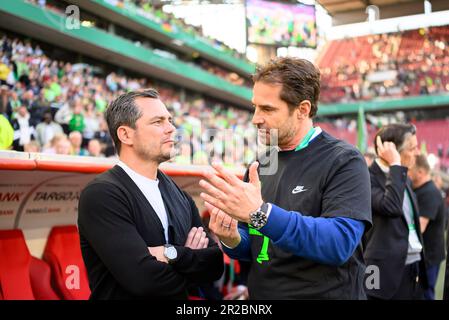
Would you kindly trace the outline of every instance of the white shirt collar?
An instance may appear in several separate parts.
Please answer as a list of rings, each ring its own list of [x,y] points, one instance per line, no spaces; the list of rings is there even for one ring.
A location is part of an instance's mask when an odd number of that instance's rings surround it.
[[[378,165],[383,172],[387,174],[389,173],[390,169],[389,167],[384,165],[379,158],[376,158],[375,160]]]
[[[139,181],[146,180],[149,182],[158,184],[159,180],[156,178],[155,180],[144,176],[138,173],[132,169],[123,162],[120,159],[117,163],[117,165],[121,167],[134,181]]]

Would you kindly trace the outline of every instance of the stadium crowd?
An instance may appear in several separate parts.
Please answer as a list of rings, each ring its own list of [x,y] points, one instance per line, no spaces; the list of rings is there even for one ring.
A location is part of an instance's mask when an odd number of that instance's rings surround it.
[[[4,37],[0,41],[0,110],[10,122],[15,131],[13,149],[20,150],[64,153],[67,148],[57,148],[58,144],[67,144],[67,140],[71,140],[73,146],[70,154],[103,156],[114,156],[114,150],[103,115],[108,102],[116,95],[126,91],[149,87],[154,87],[158,89],[163,100],[173,113],[179,132],[179,155],[173,160],[179,163],[205,164],[209,159],[218,159],[241,166],[247,164],[254,156],[254,143],[255,131],[250,122],[251,116],[249,112],[189,94],[182,95],[180,91],[145,78],[134,78],[113,71],[102,75],[94,65],[79,63],[74,64],[50,59],[38,45],[33,46],[30,42]],[[356,122],[345,119],[338,119],[323,126],[326,130],[352,143],[356,134]],[[447,146],[442,144],[438,150],[440,158],[445,159]],[[73,136],[74,130],[82,135],[81,146]],[[226,134],[229,141],[233,137],[237,141],[224,143]],[[328,92],[324,86],[321,93],[325,97]],[[214,67],[205,61],[205,66]],[[222,132],[214,129],[229,129]],[[60,132],[66,138],[61,140]]]
[[[322,102],[329,103],[368,100],[379,97],[399,97],[432,94],[440,94],[449,92],[449,26],[443,26],[388,34],[374,35],[331,41],[321,58],[319,65],[322,72]]]
[[[255,134],[255,130],[249,122],[251,113],[193,96],[188,96],[185,101],[181,101],[181,93],[171,88],[158,85],[145,78],[132,78],[112,72],[103,77],[94,73],[92,65],[71,63],[53,60],[46,56],[37,44],[34,48],[29,42],[3,37],[0,42],[0,66],[1,96],[0,103],[1,111],[15,129],[13,149],[36,152],[100,156],[114,156],[114,150],[103,115],[104,111],[112,97],[127,91],[150,87],[156,87],[167,106],[173,113],[178,132],[180,154],[173,160],[179,163],[207,164],[210,157],[243,166],[254,157],[253,148],[246,148]],[[215,129],[228,129],[219,132]],[[241,137],[237,144],[236,136]]]
[[[230,55],[250,63],[245,56],[216,39],[202,35],[201,27],[196,27],[185,23],[184,20],[175,18],[172,14],[164,12],[162,9],[155,9],[149,2],[136,1],[109,0],[107,2],[113,5],[140,15],[161,25],[166,32],[176,33],[181,32],[187,33],[190,37],[195,37],[225,54]],[[199,67],[235,85],[251,87],[250,81],[236,73],[212,64],[194,54],[188,59],[171,51],[168,51],[164,48],[152,43],[152,48],[153,52],[166,58],[174,58]],[[53,1],[41,0],[26,0],[29,2],[41,6],[58,14],[65,14],[62,4]],[[119,34],[130,40],[129,35]],[[139,43],[141,46],[146,44]]]

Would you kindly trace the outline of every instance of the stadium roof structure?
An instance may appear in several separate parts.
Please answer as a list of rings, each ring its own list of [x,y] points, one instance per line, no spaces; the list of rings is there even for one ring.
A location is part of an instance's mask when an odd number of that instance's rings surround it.
[[[198,54],[215,63],[234,71],[247,77],[255,71],[255,65],[247,61],[235,57],[228,53],[221,50],[214,46],[205,42],[199,37],[193,36],[181,30],[168,30],[156,22],[144,17],[135,10],[128,10],[112,4],[106,0],[68,0],[69,3],[74,4],[99,16],[131,30],[141,35],[158,41],[176,50],[191,54]]]
[[[424,0],[317,0],[318,3],[326,9],[333,19],[333,25],[338,25],[362,22],[367,20],[367,7],[372,6],[376,6],[379,10],[379,18],[381,19],[399,17],[424,13]],[[432,7],[432,11],[438,11],[449,10],[449,1],[445,0],[430,0]]]

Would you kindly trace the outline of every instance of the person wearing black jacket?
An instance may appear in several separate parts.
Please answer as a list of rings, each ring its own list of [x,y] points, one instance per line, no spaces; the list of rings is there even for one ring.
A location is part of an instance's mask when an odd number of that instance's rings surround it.
[[[129,92],[120,96],[109,105],[105,116],[120,159],[119,163],[110,170],[100,175],[90,182],[82,192],[80,197],[78,222],[82,254],[87,269],[91,293],[90,299],[152,299],[156,298],[179,299],[187,299],[189,287],[218,279],[223,274],[223,256],[218,246],[203,228],[197,207],[190,196],[184,192],[167,176],[158,169],[159,164],[171,158],[173,154],[175,128],[172,123],[172,119],[164,104],[160,101],[157,91],[150,89],[142,91]]]
[[[413,167],[416,156],[419,152],[415,126],[408,124],[392,124],[382,127],[375,137],[375,150],[378,157],[370,167],[372,199],[373,228],[368,231],[364,240],[366,249],[364,255],[367,266],[376,266],[379,271],[379,286],[366,288],[367,296],[372,299],[423,299],[423,291],[427,286],[426,273],[423,252],[423,242],[421,233],[417,201],[407,174],[409,168]]]
[[[425,155],[417,155],[415,165],[411,172],[410,176],[413,184],[414,191],[416,195],[420,211],[420,217],[421,231],[423,235],[424,246],[426,251],[426,259],[427,275],[429,287],[424,294],[426,300],[435,300],[435,287],[441,263],[445,258],[446,254],[444,237],[446,216],[445,209],[444,200],[440,191],[435,184],[431,177],[431,168]]]
[[[11,121],[14,132],[13,149],[17,151],[24,151],[24,146],[28,143],[35,138],[35,129],[34,124],[31,119],[29,113],[27,109],[23,104],[18,109],[18,111],[15,119]]]
[[[449,301],[449,263],[446,258],[445,277],[444,284],[443,299],[443,300],[448,301]],[[447,239],[446,248],[449,248],[449,236],[447,236]],[[447,229],[446,231],[448,235],[449,233],[449,222],[447,225]]]

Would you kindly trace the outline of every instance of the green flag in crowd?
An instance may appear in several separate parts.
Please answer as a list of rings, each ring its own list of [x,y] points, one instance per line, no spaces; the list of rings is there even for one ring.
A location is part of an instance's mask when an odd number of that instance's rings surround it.
[[[364,109],[361,107],[359,107],[358,111],[357,132],[358,133],[357,138],[357,146],[360,152],[363,153],[366,151],[367,147],[367,131],[365,118]]]

